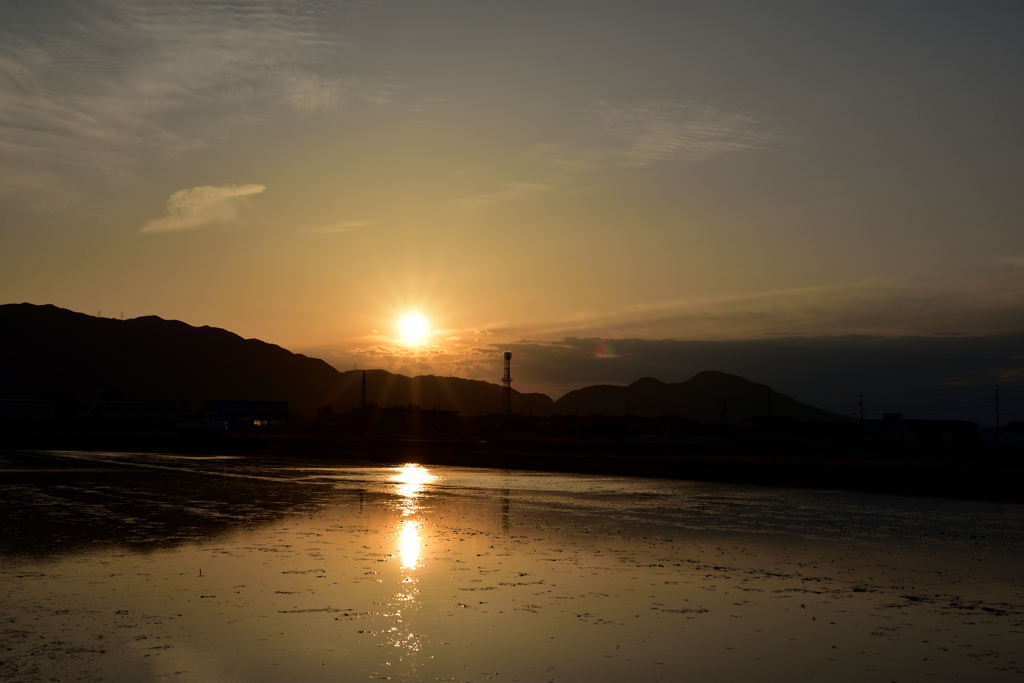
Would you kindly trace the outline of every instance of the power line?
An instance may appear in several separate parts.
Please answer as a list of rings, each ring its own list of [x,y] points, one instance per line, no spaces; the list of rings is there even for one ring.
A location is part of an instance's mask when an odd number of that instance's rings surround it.
[[[885,412],[920,412],[941,411],[964,410],[983,408],[990,408],[996,405],[993,403],[980,405],[948,407],[940,408],[901,408],[897,409],[887,408],[870,408],[870,410]]]
[[[879,395],[866,394],[865,398],[910,398],[933,397],[952,396],[977,393],[992,392],[992,388],[985,388],[987,389],[968,390],[952,392],[939,392],[911,394],[877,394]]]
[[[837,400],[841,400],[858,398],[859,395],[848,395],[846,396],[837,396],[833,397],[825,398],[814,399],[808,402],[821,402]]]
[[[938,392],[906,394],[863,394],[864,398],[878,399],[897,398],[920,398],[954,396],[991,392],[993,388],[984,388],[982,389],[957,391],[951,392]],[[853,399],[859,398],[860,394],[845,395],[817,398],[806,401],[812,403]],[[1000,384],[1000,392],[1024,393],[1024,388],[1020,389],[1010,388]]]

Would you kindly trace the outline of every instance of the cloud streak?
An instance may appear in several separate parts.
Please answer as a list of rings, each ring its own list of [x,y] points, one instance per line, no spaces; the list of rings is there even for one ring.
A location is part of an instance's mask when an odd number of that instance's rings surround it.
[[[704,159],[730,152],[745,152],[767,148],[783,139],[781,135],[768,129],[764,122],[749,113],[727,111],[711,106],[675,101],[665,102],[649,100],[625,106],[615,106],[602,102],[585,113],[594,132],[613,141],[611,154],[620,158],[624,165],[643,166],[672,157]]]
[[[11,11],[0,30],[0,152],[30,179],[48,173],[52,181],[71,175],[129,177],[130,169],[146,156],[173,158],[231,135],[235,127],[260,121],[280,108],[298,113],[337,111],[360,101],[376,107],[388,100],[390,88],[370,86],[337,68],[351,48],[321,29],[323,7],[309,8],[278,0],[255,0],[239,3],[150,3],[122,0],[89,7],[68,6],[59,12]]]
[[[642,167],[674,159],[692,161],[706,160],[723,154],[773,149],[796,138],[773,128],[765,121],[751,113],[728,110],[696,102],[645,100],[630,104],[616,105],[601,101],[584,111],[586,122],[582,129],[585,138],[574,144],[540,144],[531,149],[527,157],[542,160],[568,171],[610,167]]]
[[[299,232],[310,234],[332,234],[353,232],[371,225],[370,221],[358,220],[353,221],[343,221],[335,224],[301,230]]]
[[[873,280],[729,295],[696,297],[638,304],[632,307],[611,310],[577,311],[517,332],[528,338],[539,339],[566,336],[631,336],[657,338],[730,340],[783,335],[866,334],[886,336],[948,334],[997,334],[1019,330],[1019,320],[1024,319],[1024,275],[1016,269],[1005,275],[953,280]],[[498,330],[506,336],[511,330]]]
[[[462,198],[455,201],[456,207],[464,211],[470,210],[493,204],[520,200],[525,198],[550,189],[547,185],[525,181],[523,182],[513,182],[505,183],[500,189],[493,192],[480,194]]]
[[[173,193],[167,203],[167,213],[165,217],[149,221],[140,229],[139,233],[153,233],[179,231],[196,229],[212,223],[234,220],[238,213],[238,201],[242,198],[261,193],[266,189],[263,185],[248,184],[240,186],[231,185],[217,186],[202,186],[183,190]]]

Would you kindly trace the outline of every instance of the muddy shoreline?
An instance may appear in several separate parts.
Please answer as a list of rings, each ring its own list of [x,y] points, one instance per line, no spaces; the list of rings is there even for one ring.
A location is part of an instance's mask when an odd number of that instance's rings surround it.
[[[900,680],[1016,680],[1022,665],[1015,639],[1024,625],[1024,507],[647,478],[579,476],[489,469],[375,465],[301,455],[226,457],[94,451],[4,452],[0,502],[0,579],[2,680],[163,681],[258,680],[270,682],[369,679],[590,683],[692,679],[719,683],[753,678],[770,683],[824,678],[839,683]],[[394,452],[410,445],[373,443],[364,447]]]

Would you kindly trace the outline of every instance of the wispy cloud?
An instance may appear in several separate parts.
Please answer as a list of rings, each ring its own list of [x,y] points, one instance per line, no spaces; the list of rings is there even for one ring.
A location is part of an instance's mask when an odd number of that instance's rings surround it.
[[[1019,255],[1014,255],[1003,257],[998,259],[998,263],[1015,267],[1024,267],[1024,253]]]
[[[471,210],[495,203],[513,201],[548,190],[550,186],[531,182],[508,182],[496,191],[469,196],[455,200],[456,206],[462,210]]]
[[[202,186],[183,190],[173,193],[167,203],[167,216],[149,221],[140,229],[140,233],[168,232],[195,229],[211,223],[231,220],[237,217],[239,199],[262,192],[266,189],[263,185],[248,184],[241,186],[229,185],[219,186]]]
[[[1008,275],[949,281],[872,280],[731,295],[698,297],[645,303],[611,310],[581,310],[517,331],[502,330],[504,336],[514,333],[535,339],[569,336],[632,337],[719,340],[760,338],[782,335],[864,334],[876,335],[989,334],[1017,331],[1024,316],[1024,278],[1015,270]]]
[[[133,0],[117,0],[94,7],[69,6],[58,12],[9,12],[0,28],[0,153],[27,176],[80,174],[125,175],[146,154],[173,157],[230,135],[237,125],[260,120],[281,107],[297,112],[334,111],[361,101],[377,106],[388,99],[389,87],[373,87],[352,76],[340,76],[347,47],[321,28],[323,6],[312,9],[281,0],[252,0],[248,2],[150,3]]]
[[[753,114],[693,102],[645,100],[631,104],[618,105],[602,102],[583,112],[587,123],[581,128],[586,138],[574,143],[551,143],[535,146],[528,154],[565,169],[581,169],[609,166],[645,166],[668,159],[705,160],[722,154],[769,149],[797,139],[772,127],[767,122]]]
[[[618,141],[617,149],[613,152],[621,157],[624,163],[631,165],[646,165],[658,160],[675,156],[706,158],[729,152],[739,152],[763,149],[779,142],[782,138],[780,134],[769,129],[763,121],[751,114],[724,110],[716,107],[683,102],[663,102],[650,100],[626,106],[616,106],[602,102],[586,113],[596,133]]]
[[[353,221],[345,221],[329,225],[300,230],[299,232],[313,234],[347,233],[352,232],[371,225],[370,221],[358,220]]]

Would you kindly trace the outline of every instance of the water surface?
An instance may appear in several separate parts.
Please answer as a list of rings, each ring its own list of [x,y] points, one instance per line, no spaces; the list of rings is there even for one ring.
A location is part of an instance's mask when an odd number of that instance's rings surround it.
[[[19,452],[0,455],[0,679],[111,681],[329,681],[359,679],[474,681],[793,681],[1024,680],[1020,650],[1024,639],[1024,512],[1018,507],[693,482],[436,467],[375,467],[249,459],[110,453]]]

